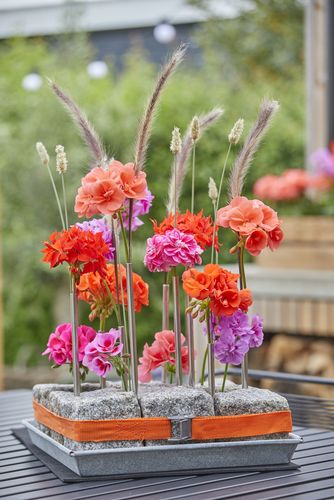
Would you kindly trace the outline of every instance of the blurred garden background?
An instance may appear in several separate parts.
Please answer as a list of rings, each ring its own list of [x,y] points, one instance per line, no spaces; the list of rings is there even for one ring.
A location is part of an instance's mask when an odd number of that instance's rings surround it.
[[[218,181],[228,144],[227,135],[238,117],[244,118],[247,132],[256,116],[262,96],[278,99],[281,109],[255,160],[247,181],[247,193],[251,194],[255,180],[266,174],[279,174],[287,169],[308,167],[306,152],[305,19],[305,2],[298,0],[201,1],[155,2],[156,22],[147,8],[150,2],[132,1],[133,10],[128,6],[129,26],[118,26],[112,15],[105,15],[103,30],[89,25],[85,11],[97,2],[49,2],[57,6],[58,24],[54,29],[42,23],[36,28],[39,12],[48,2],[21,1],[0,5],[4,14],[19,15],[15,30],[3,34],[0,43],[0,133],[1,223],[3,266],[3,320],[5,344],[6,387],[30,385],[43,373],[50,381],[54,376],[41,354],[48,337],[57,323],[68,319],[66,270],[59,269],[51,273],[41,259],[42,242],[54,230],[60,228],[57,209],[46,170],[40,164],[35,147],[37,140],[45,143],[55,167],[54,149],[57,144],[64,145],[69,163],[66,178],[70,223],[77,221],[72,207],[81,176],[89,169],[89,155],[68,115],[49,89],[46,78],[51,78],[67,91],[85,111],[106,144],[109,154],[123,162],[132,161],[135,136],[140,116],[155,79],[157,67],[181,41],[189,44],[189,57],[172,80],[164,94],[154,128],[147,164],[148,185],[155,197],[152,209],[143,226],[135,233],[135,268],[150,284],[150,310],[137,316],[140,345],[160,329],[160,276],[154,282],[143,266],[145,240],[153,232],[149,218],[161,220],[166,213],[165,202],[171,162],[169,147],[171,131],[175,125],[184,131],[194,115],[203,113],[218,105],[224,108],[224,117],[200,140],[197,150],[196,208],[211,214],[212,206],[207,194],[209,175]],[[282,215],[334,215],[333,196],[328,192],[315,200],[304,198],[284,206]],[[181,208],[188,209],[191,185],[186,181]],[[229,243],[224,241],[222,262],[232,262],[228,252]],[[29,32],[29,21],[23,24],[21,16],[36,17]],[[109,0],[105,8],[122,3]],[[137,27],[135,9],[141,12]],[[183,17],[176,14],[181,4]],[[87,313],[86,305],[82,305],[83,314]],[[225,190],[222,204],[228,198]]]

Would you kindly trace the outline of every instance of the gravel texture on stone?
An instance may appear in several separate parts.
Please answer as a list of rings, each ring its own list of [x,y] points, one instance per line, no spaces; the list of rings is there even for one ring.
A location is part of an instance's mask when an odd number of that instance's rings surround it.
[[[143,417],[161,417],[190,416],[214,416],[214,411],[213,400],[209,394],[204,389],[194,388],[186,386],[171,386],[158,383],[160,384],[143,384],[140,389],[139,394],[139,400]],[[146,441],[147,446],[155,446],[165,444],[171,444],[166,440],[157,440],[155,441]],[[177,436],[178,426],[173,424],[172,427],[173,436]]]
[[[243,389],[239,386],[234,390],[216,393],[214,397],[214,402],[215,414],[218,416],[246,414],[268,413],[278,411],[284,411],[289,410],[289,406],[288,401],[284,397],[269,390],[250,387],[247,389]],[[266,439],[287,438],[289,433],[277,433],[275,434],[271,434],[232,439],[228,439],[228,441],[238,440],[261,439]]]
[[[131,392],[125,392],[118,388],[110,385],[104,389],[100,389],[97,384],[82,384],[82,391],[80,397],[74,396],[72,385],[65,385],[41,384],[33,388],[34,398],[55,414],[68,418],[78,420],[107,420],[118,419],[137,418],[141,416],[140,408],[135,394]],[[123,447],[134,447],[143,445],[142,441],[117,441],[95,442],[77,442],[62,436],[53,431],[49,430],[48,434],[63,445],[73,450],[85,450],[102,449]],[[45,431],[45,426],[37,425],[41,430]]]

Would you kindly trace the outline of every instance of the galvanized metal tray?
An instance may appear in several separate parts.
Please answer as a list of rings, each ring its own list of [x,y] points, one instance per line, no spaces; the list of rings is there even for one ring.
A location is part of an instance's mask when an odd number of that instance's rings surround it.
[[[22,421],[28,431],[33,444],[47,453],[80,476],[123,475],[128,476],[142,474],[171,472],[177,470],[179,472],[192,470],[196,474],[196,470],[239,467],[289,464],[297,445],[302,442],[302,438],[294,434],[290,434],[288,439],[257,440],[222,442],[194,443],[130,448],[123,448],[87,451],[72,451],[57,442],[38,429],[33,419]]]

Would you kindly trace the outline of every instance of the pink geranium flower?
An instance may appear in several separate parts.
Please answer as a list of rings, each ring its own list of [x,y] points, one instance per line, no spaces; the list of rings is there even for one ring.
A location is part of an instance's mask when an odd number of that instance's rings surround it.
[[[251,232],[249,236],[246,238],[245,247],[250,254],[254,256],[256,256],[260,254],[263,249],[267,247],[268,241],[268,235],[263,229],[259,228]]]
[[[49,360],[53,360],[58,365],[72,362],[72,328],[70,323],[65,323],[57,326],[55,332],[51,333],[49,337],[46,350],[41,355],[49,355]],[[78,330],[79,356],[79,362],[83,361],[85,349],[88,343],[92,342],[96,336],[96,331],[91,327],[84,325],[79,325]]]
[[[168,364],[175,365],[175,334],[173,331],[165,330],[155,334],[155,340],[150,347],[146,342],[143,352],[143,356],[139,360],[140,364],[138,368],[138,375],[140,382],[148,382],[152,380],[152,371],[161,366]],[[183,345],[185,342],[185,337],[181,334],[181,341],[182,347],[181,351],[182,361],[182,369],[184,373],[188,373],[189,369],[188,354],[188,348]]]
[[[197,243],[195,237],[191,234],[187,234],[175,228],[168,231],[164,235],[157,234],[147,240],[147,248],[144,260],[144,262],[150,271],[163,271],[167,272],[171,270],[171,268],[180,265],[187,267],[191,267],[197,264],[201,264],[201,258],[200,256],[203,250]]]

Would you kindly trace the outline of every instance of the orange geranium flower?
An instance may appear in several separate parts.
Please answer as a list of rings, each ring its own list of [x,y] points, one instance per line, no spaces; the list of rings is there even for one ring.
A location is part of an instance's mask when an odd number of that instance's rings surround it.
[[[205,217],[202,209],[198,214],[194,214],[188,210],[184,214],[177,214],[177,220],[176,225],[179,230],[187,234],[192,234],[200,247],[204,250],[208,247],[212,247],[213,233],[214,228],[212,218],[209,216]],[[164,234],[169,230],[174,228],[174,214],[169,214],[159,225],[156,220],[153,220],[153,229],[156,234]],[[219,248],[218,239],[215,235],[215,241],[214,243],[217,251]]]
[[[48,263],[52,269],[65,262],[69,264],[70,268],[73,273],[84,273],[97,271],[104,272],[107,262],[106,257],[109,252],[109,247],[105,242],[101,233],[94,233],[80,229],[76,226],[72,226],[70,229],[52,233],[49,238],[49,241],[45,241],[42,253],[44,253],[43,261]]]
[[[122,285],[125,307],[128,303],[126,289],[127,284],[126,277],[126,271],[123,265],[119,265],[119,292],[117,297],[115,266],[107,263],[105,275],[101,276],[98,272],[85,274],[81,277],[77,288],[79,292],[79,299],[88,302],[91,306],[91,312],[90,319],[92,320],[97,316],[109,317],[112,312],[117,302],[121,303],[122,299]],[[136,312],[140,312],[143,306],[147,306],[149,303],[148,294],[149,296],[149,287],[138,274],[133,273],[134,303]]]
[[[240,294],[237,289],[232,289],[220,290],[214,289],[211,296],[210,305],[210,309],[215,315],[219,317],[223,315],[230,316],[234,314],[238,309],[241,301]]]
[[[239,294],[241,299],[240,305],[239,306],[242,311],[247,312],[250,306],[252,305],[253,301],[252,295],[251,291],[247,288],[240,290]]]
[[[204,272],[201,272],[196,269],[192,268],[183,273],[182,277],[183,283],[183,287],[185,291],[190,297],[195,298],[199,300],[203,300],[209,296],[211,288],[212,281],[212,277]]]

